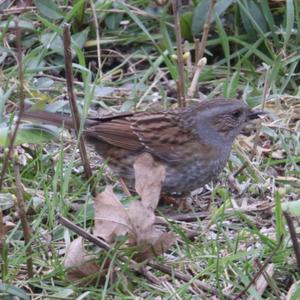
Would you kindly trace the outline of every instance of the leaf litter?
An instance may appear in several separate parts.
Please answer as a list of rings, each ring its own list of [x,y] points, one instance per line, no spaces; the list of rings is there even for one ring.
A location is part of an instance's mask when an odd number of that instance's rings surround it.
[[[156,219],[154,211],[158,204],[160,196],[161,185],[165,177],[165,166],[155,163],[150,154],[142,154],[137,159],[134,166],[136,182],[135,184],[136,190],[141,200],[132,201],[126,208],[114,193],[112,186],[108,185],[103,192],[97,195],[94,200],[94,206],[95,216],[93,232],[94,235],[101,238],[111,245],[117,242],[120,237],[126,237],[125,247],[129,249],[134,249],[133,259],[139,262],[141,262],[164,253],[176,242],[176,235],[171,232],[164,232],[156,228],[154,225]],[[90,255],[85,252],[82,239],[76,239],[68,246],[65,257],[65,266],[69,269],[68,274],[70,279],[77,279],[97,273],[100,269],[98,265],[91,261],[96,255]]]

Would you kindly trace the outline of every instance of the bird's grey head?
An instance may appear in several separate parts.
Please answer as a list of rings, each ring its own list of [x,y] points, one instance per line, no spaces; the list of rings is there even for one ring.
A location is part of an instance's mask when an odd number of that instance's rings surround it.
[[[197,109],[196,125],[199,136],[209,141],[221,142],[225,142],[232,143],[235,137],[240,133],[241,129],[245,123],[251,119],[257,118],[259,113],[252,111],[246,104],[241,101],[237,100],[226,100],[222,99],[218,100],[213,100],[201,103]]]

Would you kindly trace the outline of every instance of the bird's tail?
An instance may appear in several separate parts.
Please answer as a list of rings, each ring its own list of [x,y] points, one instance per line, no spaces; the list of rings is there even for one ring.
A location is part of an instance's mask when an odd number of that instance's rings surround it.
[[[38,123],[49,124],[54,125],[59,127],[63,127],[67,129],[73,129],[75,128],[72,117],[69,116],[65,114],[49,112],[45,111],[32,111],[26,110],[22,115],[22,119],[26,120],[35,121],[40,122]],[[85,126],[89,125],[89,120],[87,119],[85,123]]]

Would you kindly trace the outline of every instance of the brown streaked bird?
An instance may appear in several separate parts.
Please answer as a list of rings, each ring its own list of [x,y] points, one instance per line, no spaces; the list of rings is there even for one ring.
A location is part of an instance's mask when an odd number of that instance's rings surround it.
[[[115,174],[125,179],[129,186],[134,186],[134,173],[133,164],[138,155],[144,152],[150,153],[157,162],[163,164],[166,168],[166,178],[162,185],[162,192],[169,193],[187,193],[208,183],[218,175],[225,166],[230,154],[234,140],[245,123],[250,120],[257,118],[260,113],[252,110],[240,100],[233,100],[217,99],[200,103],[195,106],[157,112],[148,112],[126,113],[110,117],[98,118],[87,118],[85,125],[84,135],[87,141],[94,145],[96,150],[103,158],[108,159],[108,164]],[[42,111],[26,111],[24,117],[28,119],[32,119],[60,126],[64,124],[66,128],[73,129],[72,119],[59,114]]]

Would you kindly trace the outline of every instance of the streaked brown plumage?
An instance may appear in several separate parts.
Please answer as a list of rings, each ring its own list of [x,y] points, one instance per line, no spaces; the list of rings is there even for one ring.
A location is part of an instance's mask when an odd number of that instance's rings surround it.
[[[166,166],[166,178],[162,186],[162,191],[168,193],[185,193],[204,185],[217,176],[224,167],[228,159],[234,139],[240,132],[243,125],[250,119],[257,118],[258,114],[254,112],[242,102],[237,100],[227,100],[219,99],[205,102],[191,107],[159,112],[149,112],[127,113],[98,119],[94,118],[87,118],[85,125],[84,134],[88,142],[94,144],[97,152],[104,158],[108,159],[108,164],[116,174],[122,177],[132,187],[134,180],[133,163],[138,155],[144,152],[151,153],[156,161]],[[67,128],[73,128],[71,118],[47,112],[25,112],[25,118],[36,119],[46,123],[58,125],[63,125]]]

